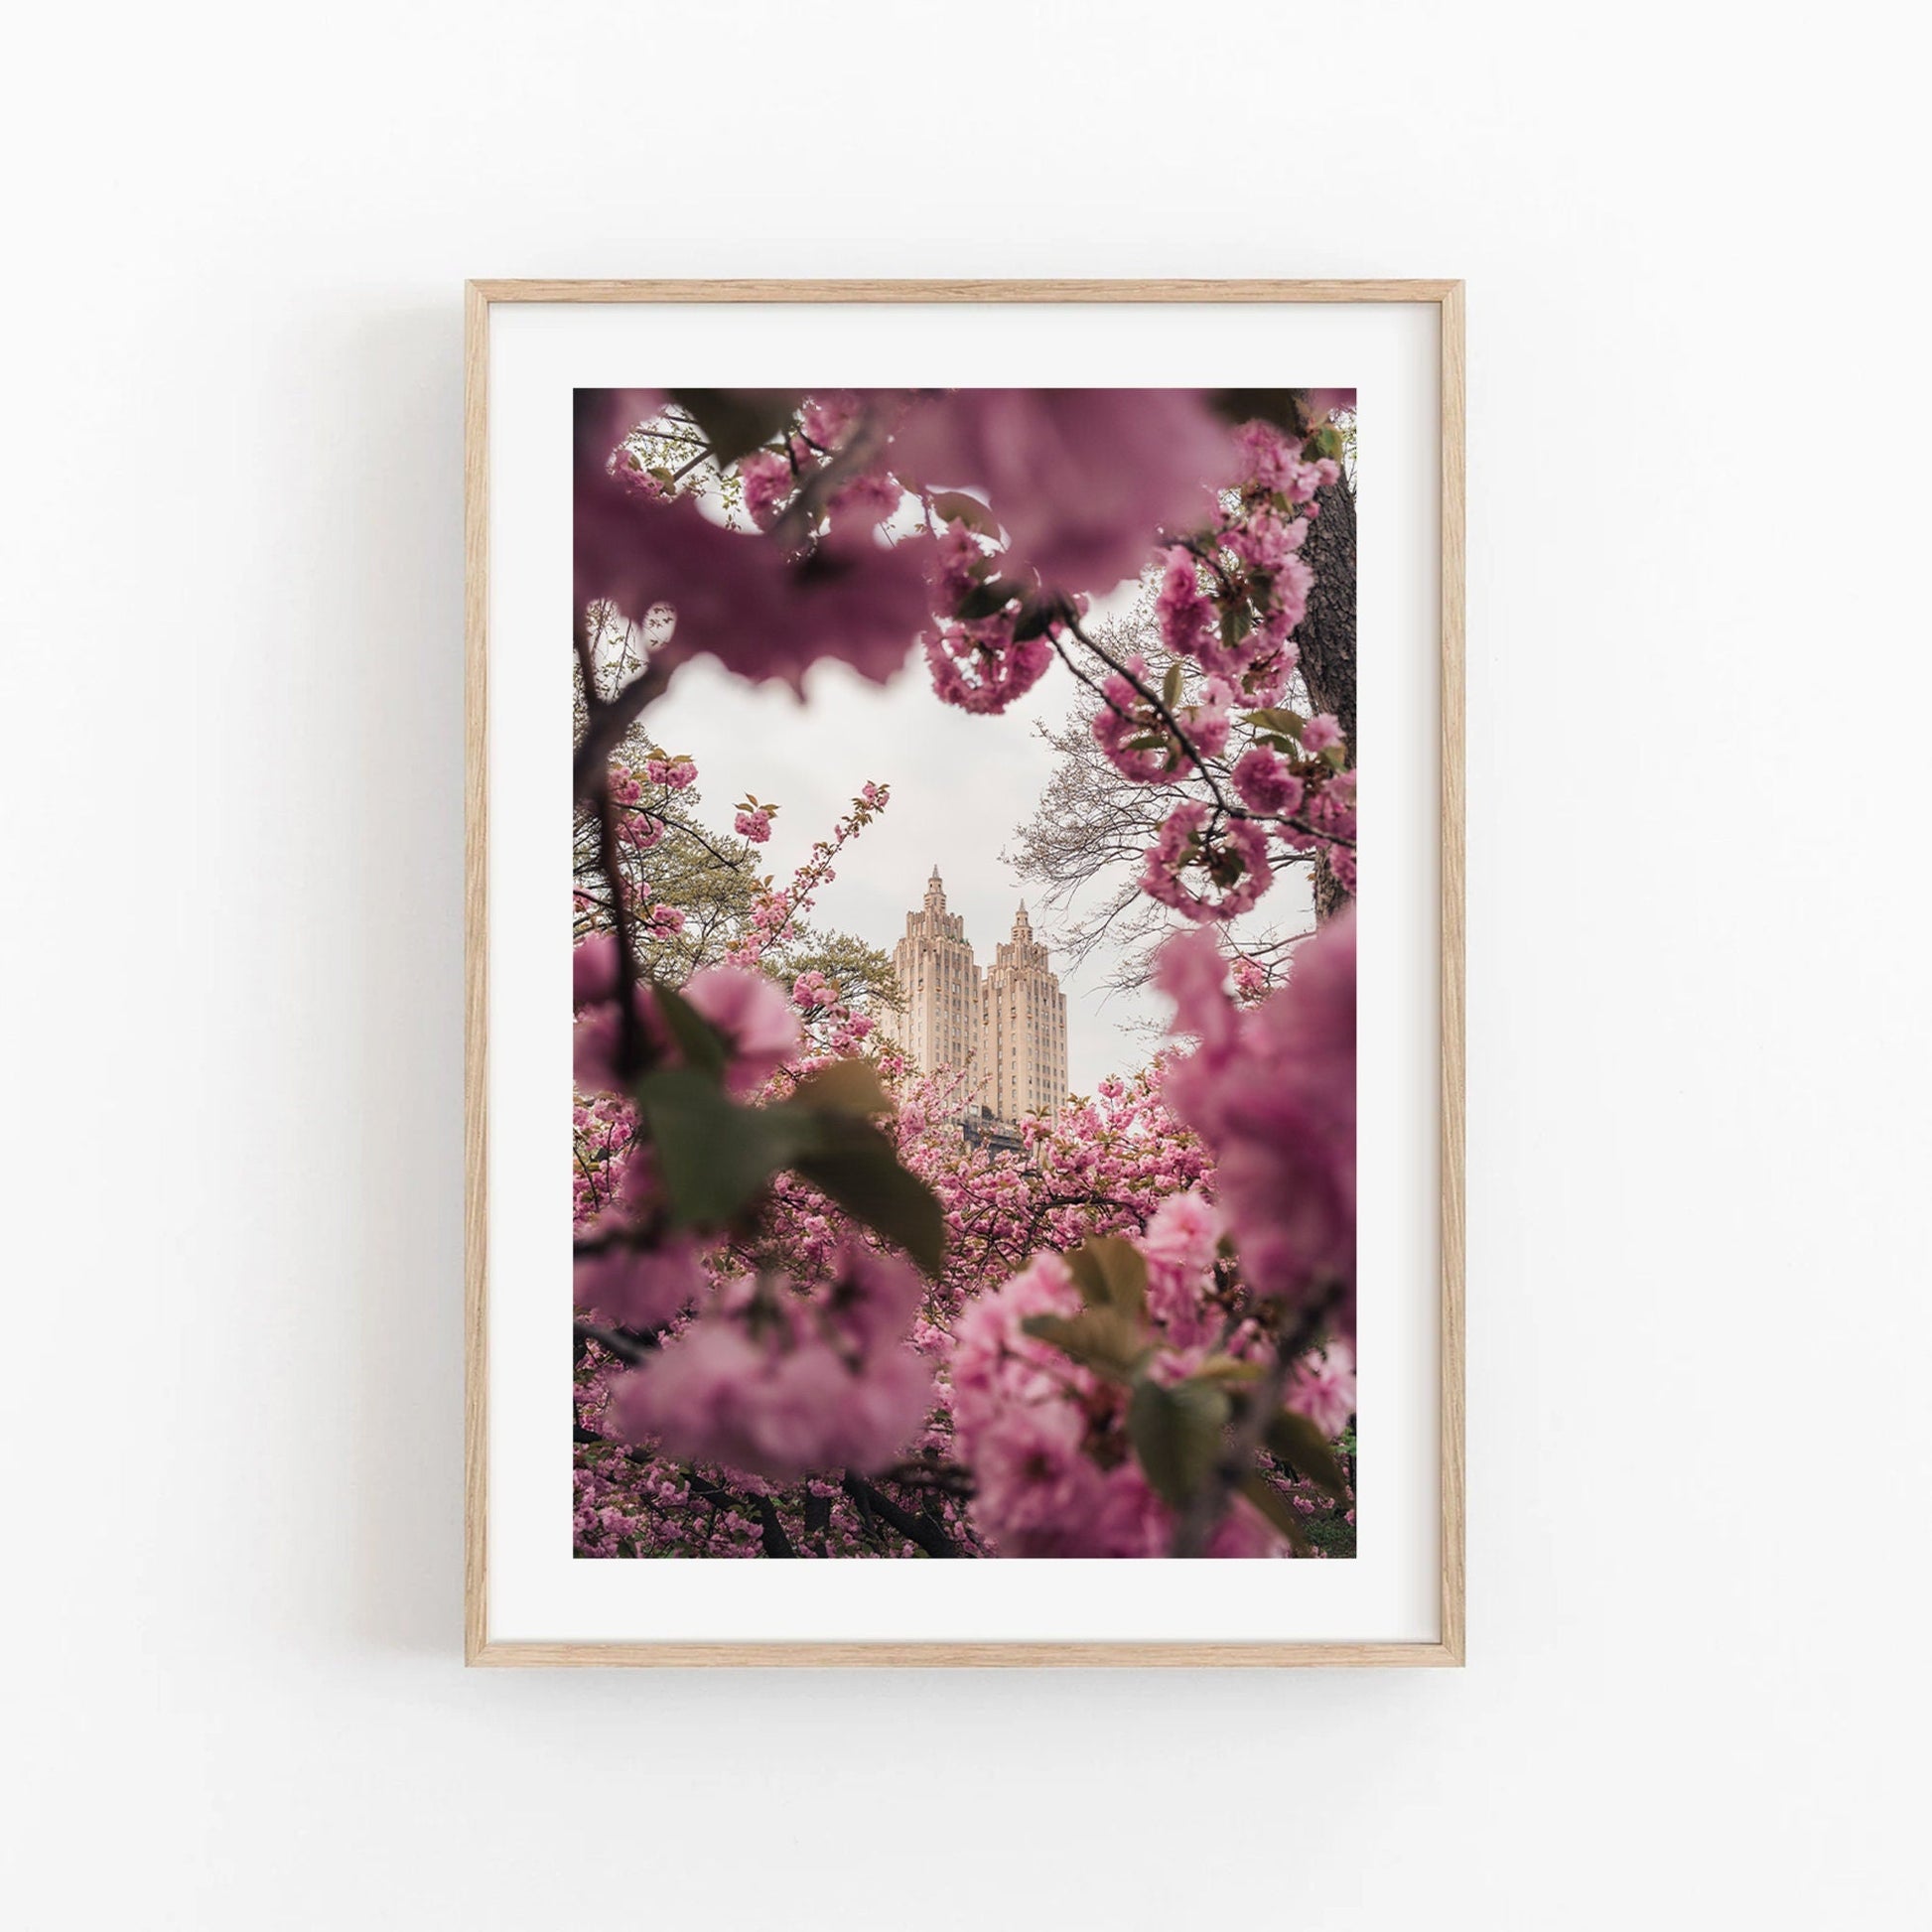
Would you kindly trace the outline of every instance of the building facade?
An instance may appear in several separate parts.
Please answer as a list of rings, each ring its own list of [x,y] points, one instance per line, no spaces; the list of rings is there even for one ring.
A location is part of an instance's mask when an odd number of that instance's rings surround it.
[[[981,974],[961,917],[948,911],[942,882],[935,866],[921,907],[907,914],[905,931],[894,950],[894,962],[902,1004],[899,1013],[882,1015],[880,1032],[925,1072],[947,1067],[965,1077],[960,1099],[962,1116],[1016,1123],[1032,1113],[1054,1116],[1068,1092],[1066,1000],[1048,963],[1048,949],[1035,937],[1023,902],[1009,938],[997,945],[994,962]]]
[[[948,911],[942,883],[936,865],[928,882],[922,906],[906,915],[905,931],[894,950],[894,965],[902,1005],[897,1015],[883,1015],[881,1031],[924,1071],[947,1067],[967,1075],[977,1093],[982,1004],[979,972],[960,916]]]
[[[998,1120],[1019,1121],[1034,1113],[1053,1117],[1067,1093],[1066,1001],[1049,966],[1047,948],[1035,939],[1024,901],[1018,910],[1010,938],[998,944],[994,962],[987,968],[982,982],[981,1066],[980,1098]]]

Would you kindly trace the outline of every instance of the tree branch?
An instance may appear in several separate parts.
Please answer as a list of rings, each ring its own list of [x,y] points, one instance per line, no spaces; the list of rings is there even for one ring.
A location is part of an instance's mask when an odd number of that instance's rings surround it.
[[[957,1558],[961,1553],[945,1533],[930,1517],[913,1514],[903,1509],[863,1477],[847,1472],[840,1483],[843,1491],[864,1509],[869,1510],[900,1535],[934,1558]]]

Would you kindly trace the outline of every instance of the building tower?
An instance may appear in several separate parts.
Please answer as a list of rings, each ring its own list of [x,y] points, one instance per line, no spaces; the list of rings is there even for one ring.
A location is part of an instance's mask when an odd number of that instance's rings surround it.
[[[960,916],[948,912],[942,881],[935,864],[927,885],[922,907],[906,915],[905,933],[895,946],[894,965],[902,1004],[899,1013],[882,1015],[881,1031],[925,1073],[948,1067],[969,1077],[959,1097],[962,1111],[979,1097],[981,1011],[980,976]]]
[[[1049,1117],[1056,1114],[1067,1093],[1066,1002],[1055,975],[1048,969],[1048,949],[1035,939],[1027,910],[1022,901],[1009,940],[1000,943],[983,982],[980,1099],[998,1118],[1016,1123],[1035,1111]]]

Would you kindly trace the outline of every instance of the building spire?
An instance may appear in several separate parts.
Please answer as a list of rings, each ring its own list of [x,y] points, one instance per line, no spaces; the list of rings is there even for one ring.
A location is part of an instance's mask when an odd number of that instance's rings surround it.
[[[894,951],[894,969],[903,1004],[881,1019],[881,1034],[927,1070],[949,1068],[962,1077],[961,1115],[975,1132],[990,1117],[996,1146],[1018,1145],[1017,1123],[1035,1115],[1052,1119],[1065,1099],[1067,1080],[1067,1002],[1049,963],[1049,947],[1035,938],[1025,898],[1018,899],[1010,939],[997,944],[995,961],[981,974],[962,917],[947,909],[940,868],[931,865],[922,908],[907,911],[904,934]]]

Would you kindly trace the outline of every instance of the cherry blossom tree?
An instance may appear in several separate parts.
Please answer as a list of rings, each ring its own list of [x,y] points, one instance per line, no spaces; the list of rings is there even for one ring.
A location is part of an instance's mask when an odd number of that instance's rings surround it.
[[[1353,1552],[1354,919],[1337,909],[1278,977],[1216,941],[1296,864],[1316,863],[1338,902],[1356,890],[1356,775],[1337,715],[1307,709],[1296,635],[1317,590],[1309,541],[1340,477],[1342,391],[579,392],[573,631],[580,708],[576,1104],[578,1548],[584,1555],[1315,1556]],[[829,657],[884,682],[918,644],[938,701],[993,718],[1057,666],[1087,698],[1092,745],[1145,812],[1137,892],[1184,928],[1157,957],[1178,1039],[1137,1075],[1025,1126],[1019,1150],[969,1147],[956,1127],[957,1069],[912,1067],[874,1035],[878,975],[806,961],[810,908],[838,854],[891,800],[873,783],[782,887],[750,866],[781,804],[747,795],[723,836],[693,811],[697,769],[648,738],[648,710],[692,655],[801,691],[806,670]],[[1092,619],[1092,600],[1149,571],[1158,659]]]

